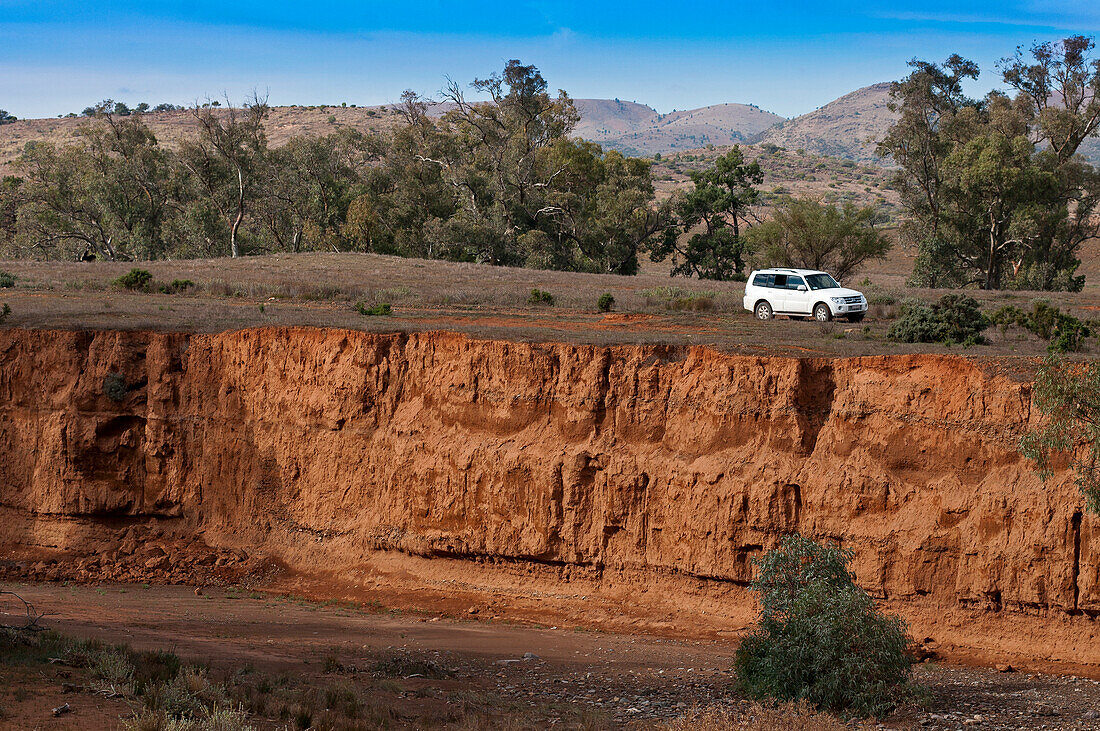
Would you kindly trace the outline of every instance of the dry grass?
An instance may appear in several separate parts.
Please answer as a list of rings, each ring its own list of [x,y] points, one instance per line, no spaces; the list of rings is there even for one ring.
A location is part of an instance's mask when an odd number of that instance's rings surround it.
[[[724,710],[698,710],[661,727],[666,731],[729,731],[733,729],[742,729],[746,731],[839,731],[848,728],[835,718],[827,714],[814,711],[807,703],[796,705],[792,703],[770,708],[755,703],[743,710],[734,711]]]
[[[112,282],[135,266],[130,263],[0,261],[0,269],[16,276],[14,286],[0,290],[0,301],[11,305],[12,313],[2,327],[153,330],[212,332],[260,326],[336,327],[377,332],[451,330],[486,338],[602,344],[710,345],[733,353],[840,356],[921,352],[953,352],[976,356],[1043,355],[1047,344],[1018,329],[986,331],[990,344],[965,350],[935,345],[902,345],[885,339],[899,302],[907,296],[934,301],[945,291],[906,288],[904,283],[912,258],[900,250],[846,282],[864,291],[873,305],[868,318],[858,326],[839,321],[824,330],[813,323],[785,320],[759,324],[742,308],[743,284],[668,277],[668,264],[644,262],[641,274],[632,277],[534,270],[364,254],[304,253],[225,259],[141,262],[137,265],[151,272],[155,280],[149,292],[123,291]],[[988,311],[1010,303],[1028,310],[1035,299],[1044,299],[1082,319],[1100,318],[1100,245],[1094,242],[1082,252],[1089,283],[1083,293],[983,292],[968,290]],[[180,279],[191,280],[195,285],[173,294],[158,293],[159,286]],[[384,302],[392,306],[392,315],[365,317],[356,311],[361,302],[365,311]],[[554,305],[528,303],[533,288],[551,293]],[[596,303],[605,291],[615,298],[614,312],[601,314]]]

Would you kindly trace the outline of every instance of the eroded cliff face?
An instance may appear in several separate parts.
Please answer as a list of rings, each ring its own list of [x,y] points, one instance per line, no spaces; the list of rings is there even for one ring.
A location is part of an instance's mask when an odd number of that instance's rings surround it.
[[[1067,474],[1042,483],[1015,450],[1030,417],[1030,386],[967,358],[919,355],[829,360],[730,356],[704,348],[606,347],[481,341],[446,333],[379,335],[335,330],[259,329],[206,335],[130,332],[0,331],[0,540],[10,546],[72,550],[95,529],[123,516],[175,516],[214,544],[272,555],[303,571],[349,571],[378,552],[457,558],[494,557],[631,577],[678,577],[720,588],[723,600],[749,608],[750,560],[789,531],[834,538],[855,551],[860,582],[913,620],[919,633],[951,619],[991,649],[1027,641],[1050,642],[1050,658],[1097,664],[1092,615],[1100,610],[1093,523]],[[104,376],[121,372],[130,391],[117,403],[103,393]]]

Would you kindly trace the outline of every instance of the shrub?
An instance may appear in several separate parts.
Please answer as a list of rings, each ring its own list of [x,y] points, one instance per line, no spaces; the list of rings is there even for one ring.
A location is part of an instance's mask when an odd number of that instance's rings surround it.
[[[126,398],[129,392],[129,387],[123,374],[116,372],[110,372],[104,378],[102,384],[102,392],[107,398],[116,403],[121,402]]]
[[[153,278],[151,273],[146,270],[138,268],[132,268],[128,273],[114,280],[113,284],[118,287],[130,290],[145,290]]]
[[[610,312],[614,305],[615,301],[613,296],[609,293],[604,293],[598,298],[597,307],[599,312]]]
[[[526,302],[531,305],[543,305],[554,306],[554,296],[549,292],[534,288],[531,292]]]
[[[7,303],[3,303],[0,307],[0,323],[3,323],[11,313],[11,308]]]
[[[1067,314],[1042,299],[1034,302],[1030,313],[1011,305],[1001,307],[989,316],[991,323],[999,325],[1003,334],[1011,326],[1018,326],[1045,340],[1049,340],[1048,353],[1063,353],[1081,350],[1086,339],[1093,334],[1089,323]]]
[[[737,684],[749,697],[783,702],[806,700],[819,709],[856,717],[885,715],[908,693],[911,659],[906,651],[911,642],[904,620],[879,612],[870,596],[856,584],[849,568],[853,555],[851,551],[821,544],[794,534],[755,563],[759,570],[752,586],[762,606],[758,625],[743,641],[736,654]]]
[[[365,316],[387,316],[392,314],[392,306],[388,303],[379,303],[369,306],[364,302],[359,302],[356,306],[356,311]]]
[[[4,271],[0,271],[0,288],[10,288],[15,286],[16,277],[11,273]]]
[[[714,307],[714,301],[712,296],[689,296],[675,299],[669,302],[668,305],[671,309],[681,311],[711,311]]]
[[[169,284],[161,286],[159,290],[161,293],[168,294],[176,294],[187,290],[195,286],[193,281],[188,279],[175,279]]]
[[[938,302],[930,305],[920,302],[905,303],[903,314],[891,327],[887,335],[890,339],[913,343],[935,343],[972,345],[983,342],[982,332],[991,323],[980,311],[978,302],[969,296],[949,294],[943,296]]]

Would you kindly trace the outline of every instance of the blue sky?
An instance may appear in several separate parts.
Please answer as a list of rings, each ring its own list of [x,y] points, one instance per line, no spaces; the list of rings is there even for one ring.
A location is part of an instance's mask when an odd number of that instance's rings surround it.
[[[130,0],[0,0],[0,107],[20,117],[52,116],[80,109],[102,98],[184,104],[209,97],[239,99],[254,89],[268,94],[272,104],[376,104],[394,101],[406,87],[431,95],[443,86],[446,75],[464,82],[499,69],[511,57],[538,65],[553,88],[564,88],[575,97],[610,97],[647,103],[663,112],[725,102],[753,103],[787,117],[807,112],[857,87],[902,76],[911,57],[938,60],[955,51],[974,59],[987,71],[981,89],[995,85],[994,63],[1020,45],[1076,33],[1100,36],[1100,3],[1075,0],[1009,0],[999,3],[933,0],[889,4],[851,0],[823,0],[817,3],[676,1],[450,2],[312,2],[197,0],[146,1]]]

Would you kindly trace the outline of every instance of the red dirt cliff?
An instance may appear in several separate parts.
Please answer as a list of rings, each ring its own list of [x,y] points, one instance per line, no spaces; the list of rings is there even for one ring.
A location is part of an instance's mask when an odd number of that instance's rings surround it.
[[[791,530],[836,539],[855,551],[860,582],[913,623],[915,633],[965,651],[1100,666],[1094,617],[1100,610],[1099,562],[1093,552],[1093,525],[1068,474],[1041,482],[1015,448],[1030,419],[1030,385],[997,372],[995,365],[957,357],[918,355],[844,359],[761,358],[726,355],[709,349],[650,346],[605,347],[483,341],[449,333],[375,334],[338,330],[260,329],[201,335],[137,332],[8,331],[0,331],[0,559],[81,551],[140,517],[171,518],[215,547],[277,558],[298,571],[354,576],[378,557],[406,555],[473,567],[475,558],[552,567],[565,582],[575,570],[614,596],[655,590],[681,608],[702,607],[735,630],[751,619],[750,560]],[[121,372],[129,390],[120,402],[104,395],[104,377]]]

